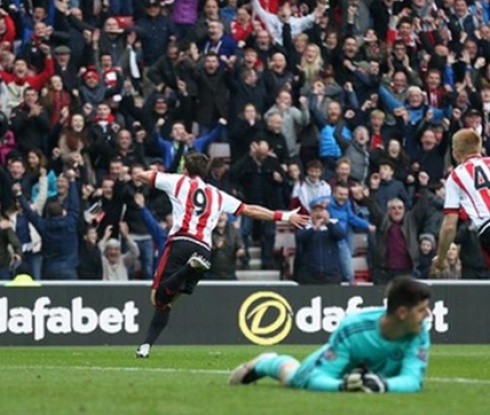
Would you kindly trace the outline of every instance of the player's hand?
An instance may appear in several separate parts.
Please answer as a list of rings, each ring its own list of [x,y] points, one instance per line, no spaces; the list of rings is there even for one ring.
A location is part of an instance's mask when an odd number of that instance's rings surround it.
[[[361,370],[357,369],[352,372],[344,376],[343,383],[341,386],[341,390],[345,392],[359,392],[363,391],[363,375]]]
[[[294,210],[286,213],[284,219],[288,221],[289,223],[297,228],[302,228],[306,226],[310,221],[310,219],[308,215],[301,214],[297,214],[300,208],[298,208]]]
[[[362,375],[362,391],[368,393],[383,393],[387,392],[387,386],[385,381],[381,377],[374,373],[369,372]]]
[[[437,279],[441,278],[441,274],[444,270],[445,268],[445,264],[443,260],[441,261],[439,260],[439,256],[437,256],[433,258],[431,266],[429,272],[429,278],[432,279]]]

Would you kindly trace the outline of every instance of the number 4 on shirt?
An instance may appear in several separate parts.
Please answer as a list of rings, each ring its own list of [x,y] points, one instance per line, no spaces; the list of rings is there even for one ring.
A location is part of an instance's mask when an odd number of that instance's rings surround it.
[[[482,166],[477,165],[476,167],[475,165],[474,176],[474,185],[476,190],[486,189],[490,189],[490,180],[488,176],[486,174]]]

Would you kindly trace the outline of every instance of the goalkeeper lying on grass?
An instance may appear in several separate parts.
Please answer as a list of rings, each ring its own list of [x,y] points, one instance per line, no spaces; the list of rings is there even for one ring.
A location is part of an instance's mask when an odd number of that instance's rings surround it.
[[[430,313],[429,308],[430,291],[428,286],[408,277],[397,277],[389,284],[387,292],[387,309],[382,308],[350,315],[344,319],[327,343],[300,363],[292,357],[273,353],[264,353],[253,360],[235,369],[230,376],[229,383],[235,385],[252,383],[261,378],[268,376],[280,381],[283,386],[314,391],[331,392],[339,391],[376,393],[393,392],[413,393],[421,390],[426,369],[430,341],[426,320]]]

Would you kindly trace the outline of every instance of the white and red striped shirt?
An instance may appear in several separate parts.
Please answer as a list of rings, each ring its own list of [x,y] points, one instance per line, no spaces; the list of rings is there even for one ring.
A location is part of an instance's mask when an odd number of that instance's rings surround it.
[[[238,216],[244,207],[243,202],[207,183],[198,177],[192,178],[188,176],[179,174],[155,173],[151,181],[151,186],[167,193],[172,204],[173,212],[173,225],[169,233],[169,241],[177,239],[189,239],[210,249],[212,244],[212,232],[216,225],[222,212]]]
[[[444,208],[444,213],[458,213],[461,207],[465,211],[475,226],[479,229],[486,222],[490,220],[490,157],[473,156],[467,159],[450,174],[445,186],[446,192]]]

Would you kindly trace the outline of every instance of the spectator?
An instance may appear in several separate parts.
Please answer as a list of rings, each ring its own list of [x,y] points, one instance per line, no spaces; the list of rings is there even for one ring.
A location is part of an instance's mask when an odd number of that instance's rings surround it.
[[[286,141],[288,157],[294,157],[298,155],[297,141],[297,135],[296,131],[300,131],[302,127],[304,127],[308,125],[310,121],[310,114],[308,108],[308,103],[305,97],[300,97],[300,110],[292,105],[292,97],[290,91],[283,90],[277,96],[275,105],[272,106],[265,114],[266,120],[269,114],[278,113],[280,114],[282,118],[281,131]]]
[[[459,258],[459,247],[455,243],[451,243],[446,255],[443,269],[438,269],[434,270],[430,277],[434,279],[447,280],[461,279],[461,275],[462,269],[461,262]]]
[[[312,13],[304,17],[293,17],[291,7],[289,3],[285,3],[279,7],[277,14],[267,12],[262,6],[258,0],[252,0],[252,5],[254,11],[270,33],[272,34],[275,42],[282,44],[283,35],[282,33],[284,25],[287,24],[291,25],[291,35],[293,37],[307,29],[313,26],[315,19],[315,13]],[[318,14],[323,13],[323,9],[319,7],[318,10]]]
[[[342,118],[342,110],[341,105],[337,102],[333,101],[328,104],[327,114],[327,118],[317,112],[313,111],[314,118],[320,131],[319,145],[320,157],[324,165],[325,176],[328,180],[334,175],[335,165],[336,161],[342,156],[342,150],[338,143],[338,138],[343,142],[351,140],[351,132],[346,126],[344,121]]]
[[[16,183],[20,183],[22,191],[29,192],[30,186],[29,177],[25,174],[26,172],[25,162],[19,154],[13,156],[8,159],[6,170],[3,166],[0,166],[0,207],[3,212],[7,212],[15,202],[12,190],[12,185]]]
[[[229,222],[227,213],[222,213],[212,235],[213,241],[211,259],[211,267],[208,273],[206,274],[205,279],[210,280],[236,280],[236,267],[237,259],[243,257],[245,254],[244,246],[240,236],[233,224]]]
[[[153,273],[154,251],[153,242],[140,212],[140,208],[135,203],[135,194],[142,194],[146,199],[149,194],[149,188],[137,179],[138,174],[144,170],[144,166],[137,164],[132,164],[130,170],[130,175],[131,179],[125,183],[125,197],[124,201],[126,210],[124,216],[124,220],[127,225],[129,232],[129,236],[132,242],[138,246],[140,265],[143,279],[149,280],[152,279]]]
[[[380,161],[379,174],[376,173],[371,176],[370,183],[371,189],[376,189],[376,201],[383,212],[386,212],[388,202],[396,198],[402,200],[407,209],[410,209],[411,203],[409,196],[403,184],[399,181],[393,178],[395,167],[389,160]]]
[[[219,21],[212,21],[214,20],[208,22],[207,27],[207,34],[204,38],[201,45],[201,50],[205,55],[211,52],[217,54],[222,62],[222,67],[225,68],[228,63],[230,58],[235,55],[236,43],[230,35],[224,32],[224,25]]]
[[[0,217],[0,280],[10,280],[12,275],[11,268],[15,263],[19,263],[22,259],[22,246],[14,231],[11,226],[10,222],[6,219]],[[14,252],[11,255],[10,249]]]
[[[99,248],[102,253],[103,280],[110,281],[126,281],[130,279],[129,276],[128,269],[133,268],[139,255],[139,250],[137,246],[132,240],[129,235],[129,231],[126,224],[122,222],[119,225],[119,230],[128,248],[128,252],[121,254],[121,243],[116,238],[111,238],[112,234],[112,226],[109,225],[105,230],[104,235],[98,244]]]
[[[289,158],[289,151],[285,137],[282,132],[283,126],[283,117],[280,112],[274,111],[275,112],[270,112],[265,120],[266,127],[263,131],[259,131],[258,136],[253,138],[256,140],[266,140],[271,151],[285,170],[286,164]]]
[[[228,168],[224,159],[216,157],[211,160],[208,175],[206,179],[206,182],[230,194],[236,193],[235,189],[234,189],[229,176]]]
[[[256,107],[252,104],[246,104],[242,113],[238,115],[238,120],[233,123],[230,123],[230,132],[229,136],[232,164],[237,161],[248,153],[251,144],[254,138],[258,136],[261,129],[261,116]]]
[[[312,201],[320,202],[324,201],[327,202],[332,192],[330,185],[321,179],[322,175],[323,167],[322,163],[318,160],[311,160],[306,167],[306,178],[302,181],[298,181],[294,186],[292,191],[290,207],[291,211],[299,206],[301,214],[309,214]]]
[[[185,129],[184,123],[179,122],[175,123],[172,128],[171,136],[172,141],[164,139],[156,133],[152,135],[163,159],[163,164],[166,170],[170,172],[181,172],[183,165],[183,158],[188,151],[192,148],[198,152],[204,152],[209,144],[219,139],[224,127],[228,122],[224,119],[220,119],[217,127],[210,131],[209,133],[203,134],[194,139]],[[158,121],[156,126],[158,127],[162,121]]]
[[[351,203],[349,199],[349,188],[339,182],[335,187],[331,201],[327,206],[327,210],[331,218],[337,221],[342,229],[345,236],[338,242],[340,267],[343,282],[353,283],[354,279],[354,270],[352,258],[353,256],[353,249],[351,241],[353,230],[359,230],[363,232],[375,232],[376,228],[367,221],[362,219],[355,214]]]
[[[171,216],[164,221],[158,222],[150,211],[145,205],[145,196],[141,193],[134,193],[134,201],[140,210],[140,215],[146,227],[152,238],[153,243],[156,248],[156,254],[152,256],[154,258],[152,272],[154,273],[156,270],[164,251],[168,235],[168,231],[172,226],[172,221]]]
[[[0,112],[0,166],[6,165],[7,157],[12,151],[16,149],[16,145],[15,138],[13,133],[10,129],[9,121],[5,113]]]
[[[135,28],[136,32],[141,40],[143,55],[143,63],[147,66],[151,66],[167,49],[168,42],[174,40],[175,30],[172,21],[161,13],[161,8],[159,0],[145,0],[145,16],[138,21]]]
[[[233,38],[238,44],[238,46],[242,46],[241,41],[244,45],[250,35],[252,34],[253,30],[252,17],[250,11],[245,7],[241,7],[236,10],[236,13],[230,21],[231,34]],[[230,0],[230,2],[234,2],[236,0]]]
[[[315,204],[311,209],[311,225],[296,232],[296,239],[297,253],[295,267],[295,280],[301,284],[340,284],[342,279],[341,274],[340,259],[338,247],[339,242],[345,237],[345,233],[339,223],[335,219],[331,219],[329,213],[325,208],[324,204]]]
[[[207,33],[207,27],[210,22],[216,22],[221,23],[225,32],[229,33],[230,29],[229,22],[222,16],[220,16],[220,11],[218,2],[215,0],[205,0],[203,10],[203,15],[198,19],[197,23],[194,28],[194,33],[190,38],[200,45],[205,38]]]
[[[410,161],[399,140],[393,138],[388,141],[386,148],[379,148],[372,153],[371,154],[371,159],[372,169],[375,171],[379,171],[379,165],[382,160],[389,160],[395,166],[394,179],[401,182],[406,186],[414,185],[415,178],[411,170]]]
[[[43,244],[43,279],[64,280],[74,280],[78,277],[76,269],[78,265],[78,239],[77,228],[79,209],[79,198],[75,180],[75,171],[68,171],[66,174],[70,183],[69,188],[69,198],[67,210],[58,202],[54,201],[48,202],[46,206],[46,220],[32,210],[23,194],[19,184],[14,185],[13,192],[22,207],[23,211],[27,218],[34,226],[41,236]]]
[[[85,127],[85,120],[83,114],[76,113],[71,116],[71,119],[69,125],[62,128],[59,135],[58,147],[60,151],[61,160],[66,163],[70,160],[72,160],[74,155],[78,155],[82,156],[82,152],[86,147],[88,143],[87,131]]]
[[[12,73],[1,70],[0,75],[7,86],[8,90],[8,102],[7,107],[3,110],[8,114],[10,114],[10,110],[20,104],[20,99],[22,96],[25,100],[25,89],[29,87],[39,92],[47,83],[52,75],[54,74],[54,65],[51,56],[49,45],[42,44],[40,48],[46,56],[45,59],[45,69],[40,73],[36,75],[30,75],[26,61],[20,58],[16,59],[14,65]]]
[[[102,280],[103,275],[103,271],[101,253],[97,243],[97,232],[95,228],[88,226],[83,237],[79,242],[79,264],[77,270],[79,280]]]
[[[49,116],[39,100],[39,93],[33,87],[26,87],[23,92],[23,102],[12,109],[11,118],[12,131],[17,138],[17,146],[25,157],[30,150],[38,149],[47,150],[47,137],[50,127]]]
[[[444,183],[440,182],[432,185],[429,185],[429,189],[432,191],[428,193],[428,211],[426,215],[426,219],[423,225],[423,233],[427,233],[432,235],[438,238],[440,228],[443,220],[444,214],[443,207],[444,209],[445,190]]]
[[[203,69],[197,68],[194,73],[194,79],[197,85],[197,99],[198,103],[196,109],[197,114],[196,120],[199,125],[199,133],[202,135],[208,134],[216,125],[219,119],[226,119],[228,112],[228,97],[229,89],[227,83],[228,76],[220,66],[219,56],[214,52],[208,52],[204,57]]]
[[[433,260],[436,254],[436,243],[434,235],[426,233],[419,236],[419,263],[416,269],[415,276],[421,279],[428,279]]]
[[[395,276],[400,275],[412,274],[418,265],[419,259],[418,226],[423,221],[427,208],[427,198],[423,197],[419,200],[412,210],[408,210],[401,199],[391,199],[388,203],[387,213],[383,212],[379,205],[374,191],[366,200],[370,216],[370,220],[376,227],[376,242],[373,248],[371,280],[377,284],[384,284],[392,280]],[[356,188],[353,194],[357,201],[363,199],[362,189]],[[420,183],[426,185],[428,181],[428,176],[421,173],[419,177]]]
[[[235,181],[242,188],[245,203],[262,205],[270,209],[279,208],[282,198],[277,186],[285,181],[285,174],[276,157],[270,156],[270,147],[266,141],[251,143],[249,154],[240,159],[231,169],[231,174]],[[250,259],[249,249],[251,237],[260,240],[261,248],[261,269],[271,269],[273,265],[273,254],[276,228],[274,222],[255,221],[248,218],[242,218],[241,233],[245,248],[245,255],[242,259],[243,266],[248,267]]]
[[[370,166],[369,159],[369,154],[367,144],[369,140],[369,134],[366,127],[360,126],[355,129],[353,133],[353,140],[342,145],[343,150],[346,158],[350,160],[352,168],[350,174],[350,178],[360,184],[365,184],[367,180]]]

